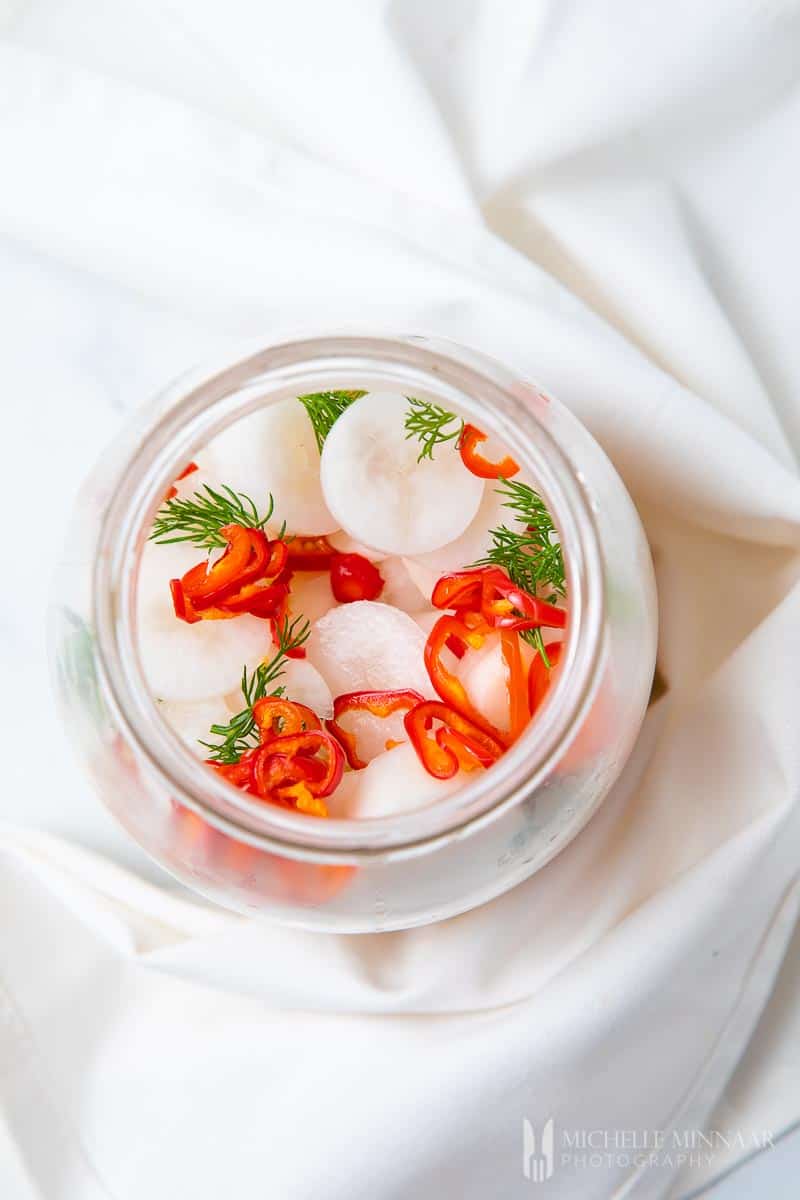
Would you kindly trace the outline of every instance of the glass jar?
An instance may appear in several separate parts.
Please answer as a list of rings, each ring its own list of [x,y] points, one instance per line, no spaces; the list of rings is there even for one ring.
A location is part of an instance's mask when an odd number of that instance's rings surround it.
[[[656,651],[656,599],[649,551],[637,513],[617,473],[594,439],[563,405],[495,361],[456,345],[419,337],[323,336],[273,345],[205,376],[185,377],[132,419],[82,489],[68,546],[72,549],[58,571],[51,626],[57,686],[65,720],[104,802],[132,837],[177,879],[220,904],[306,927],[347,932],[399,929],[444,918],[485,902],[530,876],[563,848],[589,820],[616,779],[630,753],[648,702]],[[200,448],[226,425],[267,402],[327,389],[391,390],[428,398],[459,411],[505,441],[548,504],[564,546],[570,617],[562,670],[544,706],[515,745],[487,773],[428,808],[375,820],[320,820],[269,805],[233,788],[201,763],[163,720],[147,688],[137,647],[135,595],[140,558],[156,511],[171,481]]]

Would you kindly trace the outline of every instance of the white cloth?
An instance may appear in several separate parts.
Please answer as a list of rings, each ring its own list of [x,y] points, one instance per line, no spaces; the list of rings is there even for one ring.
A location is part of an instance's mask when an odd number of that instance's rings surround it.
[[[22,0],[0,5],[0,315],[3,331],[6,557],[2,594],[4,773],[0,906],[0,1195],[48,1200],[259,1194],[282,1200],[524,1196],[522,1119],[563,1130],[780,1129],[798,1117],[797,967],[784,969],[774,1003],[724,1097],[722,1093],[768,996],[797,913],[800,656],[800,440],[797,231],[800,4],[693,3],[369,0],[319,2]],[[341,327],[344,322],[450,335],[514,364],[567,402],[609,451],[643,513],[656,559],[662,609],[661,666],[671,690],[652,710],[624,780],[579,838],[536,878],[481,910],[424,930],[363,938],[305,934],[217,913],[175,894],[113,827],[69,760],[47,699],[40,631],[50,565],[61,549],[67,499],[127,408],[199,357],[292,324]],[[622,1161],[591,1168],[557,1162],[546,1196],[676,1195],[703,1184],[746,1146],[678,1174],[668,1162],[636,1179]]]

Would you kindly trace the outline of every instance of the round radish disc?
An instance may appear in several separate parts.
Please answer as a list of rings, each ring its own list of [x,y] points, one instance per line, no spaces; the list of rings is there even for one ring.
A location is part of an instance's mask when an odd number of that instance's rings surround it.
[[[337,797],[336,815],[353,819],[388,817],[428,806],[450,794],[469,781],[469,775],[460,771],[450,780],[439,780],[430,775],[421,764],[414,748],[408,742],[380,754],[364,769],[346,777],[347,785],[341,800]]]
[[[424,663],[425,634],[409,615],[395,608],[377,601],[356,601],[333,609],[317,622],[307,645],[308,658],[323,675],[334,696],[355,691],[378,690],[414,689],[429,697],[435,697]]]
[[[355,808],[355,797],[359,787],[359,780],[366,773],[362,771],[353,771],[346,769],[341,781],[333,794],[325,799],[329,817],[337,819],[349,819]]]
[[[311,709],[322,719],[332,716],[333,710],[331,691],[322,675],[307,659],[286,659],[282,672],[275,683],[284,688],[286,697],[290,700],[300,703]]]
[[[339,553],[346,554],[356,553],[375,563],[381,562],[388,557],[388,553],[364,545],[352,538],[343,530],[339,530],[332,534],[328,535],[328,541]]]
[[[354,735],[356,739],[356,751],[359,758],[364,762],[368,763],[388,749],[387,742],[401,743],[408,740],[404,724],[406,709],[393,712],[384,718],[364,710],[353,710],[342,715],[339,723],[346,732]]]
[[[205,559],[207,551],[187,543],[159,544],[148,541],[143,550],[139,567],[137,587],[137,610],[140,623],[170,631],[176,623],[169,583],[171,579],[179,578],[199,562]]]
[[[424,597],[426,606],[429,606],[435,585],[442,572],[432,570],[414,558],[404,557],[402,560],[410,577]]]
[[[200,700],[232,690],[240,680],[244,664],[251,669],[271,653],[271,636],[267,622],[249,616],[242,616],[229,620],[205,620],[189,625],[174,618],[174,629],[167,631],[142,623],[139,632],[139,645],[144,672],[151,690],[157,698],[169,700]]]
[[[293,397],[267,406],[233,424],[211,441],[206,449],[206,458],[213,472],[230,487],[251,497],[262,514],[271,492],[275,503],[273,526],[285,521],[290,533],[311,536],[331,533],[339,528],[340,522],[332,517],[324,501],[320,479],[320,459],[313,428],[304,407]]]
[[[439,609],[427,608],[413,614],[414,619],[423,631],[427,639],[438,620],[443,616],[443,612]]]
[[[210,733],[211,724],[226,724],[231,715],[223,695],[201,701],[191,702],[165,701],[159,705],[159,710],[164,719],[198,757],[207,758],[210,752],[207,747],[201,746],[200,741],[211,742],[219,739]]]
[[[243,666],[253,669],[272,652],[271,632],[268,623],[255,617],[241,616],[231,620],[203,620],[191,625],[174,618],[174,628],[168,631],[142,622],[139,632],[140,653],[146,678],[153,694],[159,699],[187,701],[203,699],[230,691],[236,687],[242,675]]]
[[[384,583],[379,599],[383,602],[413,614],[429,606],[430,596],[424,594],[407,565],[407,559],[393,556],[385,559],[378,564],[378,569]]]
[[[426,554],[416,555],[414,561],[421,566],[433,571],[437,576],[443,573],[465,569],[484,557],[492,545],[491,531],[503,525],[514,528],[514,515],[502,502],[502,496],[498,493],[496,483],[487,480],[477,513],[469,525],[457,539]]]
[[[370,393],[352,404],[337,420],[325,442],[321,462],[322,488],[326,503],[340,525],[352,538],[392,554],[415,555],[431,551],[458,538],[476,515],[483,492],[483,482],[468,471],[450,443],[436,448],[433,459],[418,460],[420,446],[416,438],[407,439],[404,423],[409,401],[398,393]]]
[[[183,500],[193,497],[196,492],[200,492],[204,496],[208,495],[204,488],[209,485],[213,490],[220,491],[220,480],[214,472],[204,450],[195,456],[196,470],[180,479],[176,479],[173,485],[176,489],[177,495],[173,498]]]
[[[293,576],[290,587],[289,607],[292,617],[301,616],[313,623],[338,605],[331,588],[329,573],[317,574],[298,572]]]
[[[471,701],[490,722],[505,733],[510,729],[510,710],[508,688],[509,672],[502,653],[500,635],[494,634],[487,637],[481,648],[468,650],[455,669],[465,687]],[[536,652],[525,642],[521,640],[520,645],[523,662],[527,668]]]

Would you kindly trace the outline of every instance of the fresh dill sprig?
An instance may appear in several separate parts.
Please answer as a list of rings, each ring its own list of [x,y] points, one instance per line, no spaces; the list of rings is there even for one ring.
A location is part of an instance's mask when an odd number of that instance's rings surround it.
[[[219,492],[205,483],[201,492],[196,490],[191,497],[167,499],[156,514],[150,539],[159,544],[186,542],[208,549],[227,546],[227,541],[219,530],[230,523],[261,529],[269,522],[274,510],[273,496],[269,495],[266,514],[261,516],[253,500],[245,494],[235,492],[225,484]]]
[[[503,504],[514,513],[517,526],[513,528],[503,525],[490,531],[492,545],[485,557],[472,565],[476,566],[493,565],[502,567],[517,586],[533,595],[543,595],[551,603],[566,596],[565,570],[561,545],[550,513],[542,497],[528,484],[501,478],[497,492],[505,497]],[[522,635],[537,650],[548,669],[551,665],[546,653],[541,629],[524,631]]]
[[[259,737],[253,712],[253,708],[257,701],[268,695],[278,697],[283,695],[285,689],[281,686],[270,689],[283,672],[288,654],[303,645],[310,633],[310,623],[300,616],[290,623],[288,619],[277,629],[278,645],[275,654],[269,661],[262,663],[251,673],[244,667],[240,686],[246,706],[226,724],[211,725],[210,733],[223,740],[216,742],[209,742],[200,740],[200,744],[210,751],[209,760],[222,764],[233,764],[238,762],[246,751],[259,744]]]
[[[551,515],[542,497],[529,484],[501,479],[497,492],[505,497],[503,504],[515,514],[516,522],[522,528],[510,528],[504,525],[490,531],[493,544],[485,558],[475,565],[497,565],[503,567],[518,586],[534,595],[548,589],[551,596],[565,597],[565,574],[562,549]]]
[[[313,427],[319,451],[321,452],[326,438],[336,420],[353,402],[366,394],[364,390],[340,390],[302,395],[297,398],[305,408]]]
[[[405,418],[406,441],[415,436],[422,443],[422,449],[416,461],[420,462],[425,458],[433,459],[433,450],[438,445],[460,439],[464,428],[464,420],[454,414],[435,404],[412,397],[407,397],[410,406]],[[450,427],[455,423],[455,429]]]

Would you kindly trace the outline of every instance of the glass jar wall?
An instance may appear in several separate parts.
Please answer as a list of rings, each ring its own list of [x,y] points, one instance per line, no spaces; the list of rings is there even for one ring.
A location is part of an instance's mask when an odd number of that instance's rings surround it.
[[[647,706],[656,651],[656,602],[649,551],[635,508],[611,463],[585,428],[559,403],[499,364],[463,347],[417,338],[333,336],[278,344],[210,373],[185,378],[135,416],[82,489],[68,546],[73,548],[57,572],[50,632],[56,680],[65,721],[103,802],[146,851],[182,882],[223,905],[309,927],[342,931],[389,930],[433,921],[483,903],[531,875],[571,840],[599,806],[628,757]],[[162,718],[145,681],[137,643],[136,586],[141,557],[157,509],[170,483],[198,450],[226,425],[266,403],[333,388],[397,391],[424,397],[461,412],[511,447],[518,462],[537,483],[562,537],[570,602],[567,634],[558,681],[526,732],[492,768],[429,808],[372,820],[321,820],[266,804],[230,787],[188,750]]]

